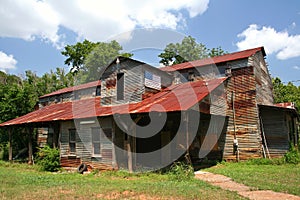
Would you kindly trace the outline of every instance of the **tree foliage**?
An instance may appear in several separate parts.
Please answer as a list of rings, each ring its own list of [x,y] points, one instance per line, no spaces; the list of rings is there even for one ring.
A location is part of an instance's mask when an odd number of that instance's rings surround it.
[[[158,57],[162,58],[159,62],[167,66],[181,63],[189,61],[197,60],[205,58],[212,57],[225,54],[226,52],[221,49],[221,47],[213,48],[211,50],[207,48],[204,44],[199,43],[199,45],[196,41],[194,37],[188,36],[189,37],[184,37],[181,43],[172,43],[168,44],[164,50]]]
[[[79,42],[74,45],[67,45],[64,51],[61,51],[62,55],[66,56],[65,64],[71,65],[71,71],[76,72],[77,74],[77,78],[79,83],[84,83],[100,79],[99,73],[103,67],[107,66],[112,60],[116,57],[120,55],[126,57],[130,57],[134,54],[126,53],[121,53],[123,48],[118,42],[114,40],[110,42],[106,43],[104,42],[100,42],[94,43],[87,40],[82,41],[84,42]]]
[[[57,90],[66,87],[72,86],[74,82],[73,79],[73,75],[70,73],[65,73],[64,69],[57,68],[55,72],[53,71],[47,73],[40,77],[31,71],[26,71],[23,78],[13,75],[7,74],[3,72],[0,72],[0,123],[7,121],[26,114],[33,111],[38,101],[38,97],[43,95]],[[15,129],[13,144],[15,153],[16,155],[17,151],[27,147],[27,135],[22,133],[22,129]],[[7,146],[8,138],[7,132],[0,128],[0,155]]]
[[[60,53],[68,58],[63,62],[69,66],[71,65],[71,70],[74,71],[78,71],[82,68],[83,68],[84,61],[87,55],[92,52],[92,50],[96,47],[98,43],[94,43],[87,40],[82,41],[84,42],[79,42],[74,45],[67,45],[64,47],[64,51],[63,51]]]
[[[296,87],[293,83],[289,82],[288,84],[284,85],[280,79],[280,78],[277,77],[272,79],[273,86],[274,98],[275,103],[288,102],[294,102],[298,111],[300,111],[300,86]]]

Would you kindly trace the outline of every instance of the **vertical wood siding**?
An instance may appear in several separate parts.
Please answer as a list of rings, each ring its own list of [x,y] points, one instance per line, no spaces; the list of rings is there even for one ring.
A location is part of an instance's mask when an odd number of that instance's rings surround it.
[[[248,58],[250,59],[249,60],[249,65],[254,67],[254,72],[256,84],[256,102],[257,104],[268,105],[273,105],[274,101],[273,94],[273,90],[272,81],[263,56],[261,51]]]

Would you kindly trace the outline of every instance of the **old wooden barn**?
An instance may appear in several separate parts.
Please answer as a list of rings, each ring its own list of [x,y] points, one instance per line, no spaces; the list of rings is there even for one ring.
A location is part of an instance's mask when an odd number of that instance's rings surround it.
[[[218,160],[230,160],[266,157],[272,158],[284,155],[288,151],[290,143],[297,144],[299,137],[299,115],[292,103],[274,104],[272,89],[272,84],[265,60],[266,55],[263,47],[246,50],[224,55],[161,68],[156,68],[145,63],[128,58],[118,57],[107,66],[99,76],[99,80],[85,84],[59,90],[39,98],[39,109],[18,118],[2,123],[0,127],[5,128],[9,133],[10,144],[14,137],[14,131],[16,127],[23,127],[30,139],[28,144],[29,162],[32,162],[32,140],[36,140],[39,146],[43,147],[47,144],[60,149],[60,159],[62,167],[77,167],[82,163],[101,169],[118,169],[123,168],[132,170],[162,168],[188,155],[194,164],[199,163],[203,158]],[[31,138],[35,129],[37,131],[36,138]],[[12,159],[12,147],[10,147],[9,159]]]

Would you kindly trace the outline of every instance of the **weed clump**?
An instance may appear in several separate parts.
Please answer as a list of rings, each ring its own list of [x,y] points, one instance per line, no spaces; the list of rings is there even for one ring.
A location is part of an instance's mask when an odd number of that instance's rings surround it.
[[[194,170],[192,166],[182,162],[175,162],[170,168],[167,173],[169,176],[171,180],[182,181],[191,180],[194,176]]]
[[[290,151],[285,154],[284,159],[286,163],[295,164],[296,164],[300,163],[300,154],[299,149],[294,146],[291,146]]]

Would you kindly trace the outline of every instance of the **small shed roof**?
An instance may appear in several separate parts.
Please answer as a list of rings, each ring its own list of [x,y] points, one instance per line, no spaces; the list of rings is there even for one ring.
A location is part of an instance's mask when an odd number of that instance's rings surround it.
[[[100,102],[101,98],[99,97],[55,104],[51,105],[45,107],[27,114],[18,118],[0,124],[1,127],[6,126],[26,124],[68,120],[86,118],[105,116],[116,114],[143,113],[151,112],[152,111],[163,112],[182,111],[187,110],[203,99],[205,97],[212,91],[222,84],[227,78],[212,79],[214,80],[190,82],[171,86],[147,98],[140,102],[136,103],[108,106],[101,106]]]
[[[221,63],[231,61],[247,58],[253,55],[259,51],[263,51],[262,52],[264,56],[266,55],[263,47],[257,47],[259,48],[255,48],[237,52],[232,53],[219,56],[216,56],[211,58],[207,58],[199,60],[192,61],[179,64],[170,66],[163,67],[159,68],[160,70],[172,72],[170,71],[176,71],[186,69],[203,66],[208,65]]]
[[[84,89],[96,87],[101,85],[101,81],[99,80],[91,82],[83,84],[82,84],[75,86],[61,89],[48,94],[44,95],[38,98],[44,98],[57,95],[61,94],[75,91]]]

